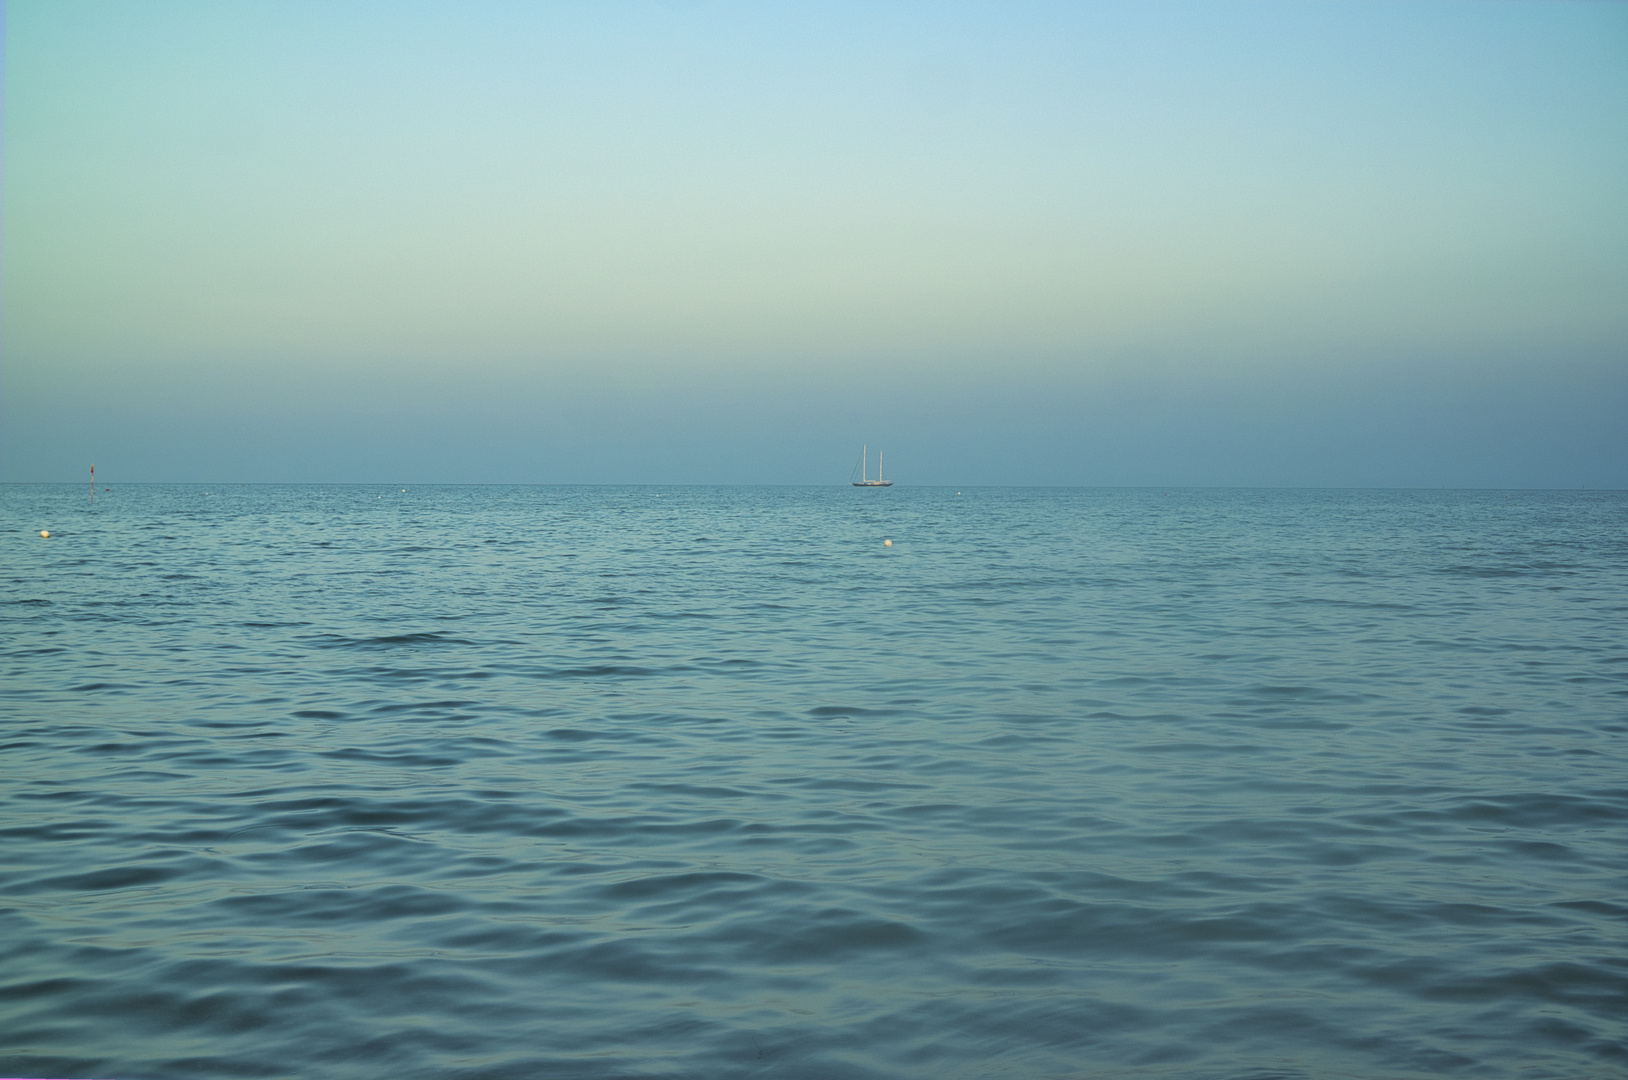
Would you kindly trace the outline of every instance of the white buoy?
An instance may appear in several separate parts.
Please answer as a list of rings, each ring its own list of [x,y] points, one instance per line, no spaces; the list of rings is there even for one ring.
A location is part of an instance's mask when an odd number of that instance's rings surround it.
[[[43,538],[49,538],[51,533],[47,530],[42,530],[39,535]]]
[[[884,546],[891,547],[892,543],[891,539],[886,539],[888,540],[884,540]]]

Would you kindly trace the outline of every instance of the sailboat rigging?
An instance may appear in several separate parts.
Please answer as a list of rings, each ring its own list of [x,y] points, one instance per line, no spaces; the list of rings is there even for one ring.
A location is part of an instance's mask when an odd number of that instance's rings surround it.
[[[868,446],[862,444],[861,479],[857,481],[851,481],[852,486],[865,487],[884,487],[891,486],[893,482],[883,479],[882,474],[882,452],[879,450],[878,476],[875,480],[868,479]]]

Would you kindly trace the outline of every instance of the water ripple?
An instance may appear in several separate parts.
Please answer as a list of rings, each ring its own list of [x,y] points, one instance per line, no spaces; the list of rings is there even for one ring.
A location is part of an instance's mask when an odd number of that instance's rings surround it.
[[[0,737],[0,1048],[9,1075],[157,1077],[1117,1077],[1159,1080],[1604,1076],[1628,1073],[1625,942],[1628,500],[1616,493],[747,489],[130,487],[85,504],[79,487],[6,486],[0,579],[5,712]]]

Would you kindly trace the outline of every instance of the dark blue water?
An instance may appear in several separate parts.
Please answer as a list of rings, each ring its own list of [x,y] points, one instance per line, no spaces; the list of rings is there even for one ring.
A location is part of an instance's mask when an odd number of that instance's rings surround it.
[[[0,1073],[44,1077],[837,1077],[1566,1077],[1622,1075],[1628,1063],[1628,496],[1621,493],[951,489],[128,487],[3,488],[4,714],[0,748]]]

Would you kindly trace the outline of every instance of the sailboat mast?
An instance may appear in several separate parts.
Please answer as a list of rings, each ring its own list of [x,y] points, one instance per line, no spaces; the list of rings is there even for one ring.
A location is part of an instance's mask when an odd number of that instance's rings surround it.
[[[879,462],[878,481],[880,482],[883,478],[883,456],[884,452],[879,450]]]
[[[868,444],[862,444],[862,482],[867,481],[868,459]]]

